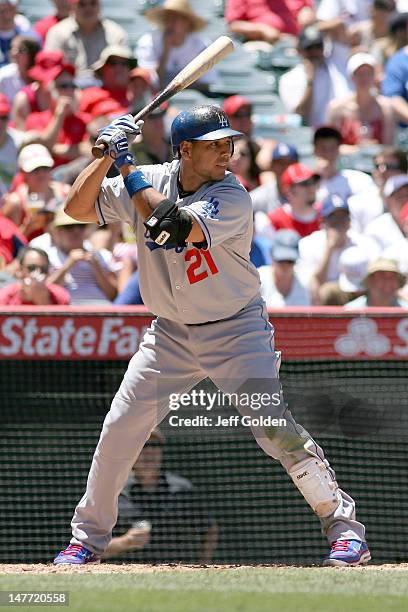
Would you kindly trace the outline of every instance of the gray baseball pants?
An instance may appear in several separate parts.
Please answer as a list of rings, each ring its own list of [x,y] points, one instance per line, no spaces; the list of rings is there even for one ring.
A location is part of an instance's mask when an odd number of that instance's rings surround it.
[[[256,298],[231,319],[205,325],[185,325],[158,317],[146,333],[137,353],[132,358],[106,417],[88,476],[86,491],[76,508],[72,521],[72,543],[82,544],[94,553],[101,554],[108,545],[117,517],[118,497],[140,452],[154,427],[162,421],[169,411],[169,394],[188,392],[208,375],[222,392],[230,393],[245,388],[245,382],[250,381],[249,388],[257,388],[258,382],[266,392],[268,385],[276,391],[279,363],[273,344],[273,332],[263,300]],[[264,408],[262,414],[286,418],[286,426],[275,428],[272,435],[261,426],[251,427],[257,443],[268,455],[279,461],[287,471],[295,464],[310,457],[305,447],[312,448],[316,456],[324,460],[324,453],[303,427],[296,423],[283,401]],[[320,519],[322,530],[330,543],[338,539],[354,539],[365,541],[365,528],[355,517],[355,504],[352,498],[340,489],[340,504],[331,515]],[[248,410],[237,406],[242,415]]]

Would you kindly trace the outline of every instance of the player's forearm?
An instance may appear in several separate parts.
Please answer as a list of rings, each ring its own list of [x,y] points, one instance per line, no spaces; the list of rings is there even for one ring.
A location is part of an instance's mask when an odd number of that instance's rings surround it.
[[[158,205],[161,202],[165,199],[164,195],[151,187],[139,191],[133,195],[132,200],[134,207],[135,205],[136,210],[144,221]],[[128,164],[121,167],[120,171],[123,178],[140,169],[136,166]]]
[[[119,537],[113,537],[110,542],[108,546],[105,550],[102,556],[104,558],[109,558],[109,557],[121,554],[127,550],[125,543],[125,539],[123,535]]]
[[[70,216],[80,221],[89,222],[96,222],[97,218],[95,210],[95,203],[98,197],[102,182],[105,177],[107,172],[114,161],[107,156],[100,159],[95,160],[80,173],[72,186],[68,195],[65,207],[65,212]]]
[[[107,274],[100,266],[97,260],[93,260],[92,263],[96,281],[99,287],[105,294],[110,301],[113,301],[117,294],[117,286],[113,279],[111,274]]]
[[[216,548],[218,543],[218,526],[214,523],[208,530],[204,537],[201,550],[200,559],[200,563],[207,564],[211,563]]]

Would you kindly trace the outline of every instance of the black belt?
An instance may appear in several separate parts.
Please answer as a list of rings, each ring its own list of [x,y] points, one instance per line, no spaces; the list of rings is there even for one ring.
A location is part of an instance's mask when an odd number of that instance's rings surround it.
[[[189,324],[184,324],[187,326],[202,326],[216,323],[224,321],[228,321],[227,320],[232,317],[228,317],[227,319],[223,319],[211,321],[206,321],[208,322]]]

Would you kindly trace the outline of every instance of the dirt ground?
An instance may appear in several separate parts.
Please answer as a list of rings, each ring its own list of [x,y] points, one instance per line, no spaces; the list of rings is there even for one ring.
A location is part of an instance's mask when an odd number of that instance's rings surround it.
[[[250,566],[238,565],[185,565],[175,564],[159,565],[137,564],[111,564],[104,563],[81,566],[64,565],[56,566],[49,564],[0,564],[0,574],[50,574],[76,572],[99,574],[134,574],[158,572],[179,572],[203,570],[209,571],[226,570],[232,571],[245,568],[291,568],[300,566],[268,565],[254,565]],[[355,568],[323,568],[326,570],[334,569],[337,571],[360,571],[367,572],[375,570],[378,571],[391,570],[408,572],[408,563],[397,564],[369,565]],[[311,566],[311,569],[324,569],[319,566]]]

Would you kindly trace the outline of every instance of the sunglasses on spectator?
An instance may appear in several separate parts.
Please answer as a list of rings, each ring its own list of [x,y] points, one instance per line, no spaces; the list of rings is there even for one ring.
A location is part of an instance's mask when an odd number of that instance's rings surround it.
[[[9,119],[9,115],[1,115],[0,118],[1,121],[8,121]]]
[[[380,172],[384,172],[388,170],[401,170],[400,165],[395,163],[394,164],[390,163],[375,163],[374,165],[375,169],[379,170]]]
[[[48,266],[41,266],[37,264],[23,264],[26,269],[30,272],[35,272],[33,271],[39,270],[41,273],[46,274],[48,271]]]
[[[76,89],[77,87],[77,85],[73,82],[64,82],[66,83],[62,83],[56,84],[56,88],[59,89],[63,90]]]
[[[28,53],[28,49],[24,47],[19,47],[12,50],[16,53]]]
[[[115,59],[111,58],[107,60],[106,65],[113,66],[124,66],[129,67],[129,61],[126,59]]]
[[[247,118],[251,117],[251,111],[247,110],[249,111],[239,111],[232,116],[235,118]]]
[[[85,1],[81,0],[77,2],[76,5],[82,8],[97,6],[99,4],[99,0],[91,0]]]
[[[323,46],[321,43],[317,43],[315,44],[310,45],[304,49],[306,50],[304,51],[319,50],[323,50]]]
[[[303,187],[307,187],[316,185],[316,181],[317,182],[315,178],[311,178],[297,183],[295,184]]]

